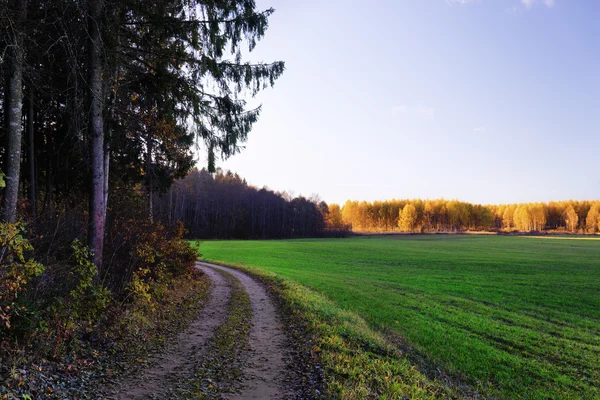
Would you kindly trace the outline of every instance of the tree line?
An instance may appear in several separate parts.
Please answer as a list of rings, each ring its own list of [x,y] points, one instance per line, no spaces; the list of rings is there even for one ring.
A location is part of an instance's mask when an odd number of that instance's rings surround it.
[[[293,197],[286,193],[275,192],[265,188],[260,189],[250,185],[238,175],[230,171],[224,172],[220,170],[213,174],[206,169],[199,170],[193,169],[185,178],[177,181],[156,203],[154,209],[155,215],[167,224],[177,221],[183,222],[190,238],[251,239],[296,238],[322,236],[325,232],[325,220],[322,211],[324,204],[315,199],[308,199],[301,196]]]
[[[482,205],[446,199],[428,200],[412,199],[366,202],[348,201],[341,207],[337,204],[329,204],[317,198],[293,197],[287,193],[251,186],[235,172],[218,170],[215,174],[205,169],[193,169],[186,177],[176,181],[171,188],[162,193],[153,208],[153,213],[167,226],[178,220],[183,223],[190,238],[221,239],[268,239],[329,236],[343,236],[350,232],[412,232],[513,231],[524,232],[547,231],[593,233],[600,232],[600,201],[552,201],[545,203],[530,203],[495,205]]]
[[[338,218],[338,223],[349,225],[353,231],[366,232],[447,232],[470,231],[519,231],[523,232],[542,231],[558,231],[588,233],[600,232],[600,201],[552,201],[548,202],[495,205],[482,205],[454,200],[433,200],[409,199],[369,202],[347,201],[341,209],[341,222]]]

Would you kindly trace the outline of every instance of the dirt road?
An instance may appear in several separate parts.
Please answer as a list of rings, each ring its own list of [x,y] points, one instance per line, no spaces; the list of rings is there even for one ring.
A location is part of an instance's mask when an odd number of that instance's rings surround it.
[[[252,328],[250,333],[247,363],[244,369],[245,380],[240,393],[228,398],[235,399],[280,399],[286,397],[283,388],[283,380],[286,366],[285,357],[285,335],[277,316],[275,307],[263,286],[246,274],[234,269],[202,262],[198,262],[196,266],[206,273],[212,270],[228,272],[237,278],[243,285],[250,299],[252,310]]]
[[[210,299],[196,320],[161,354],[151,359],[147,367],[140,371],[136,376],[124,378],[114,389],[108,399],[160,399],[186,397],[186,383],[193,382],[197,366],[202,365],[210,365],[212,358],[219,350],[214,348],[215,334],[226,321],[232,307],[230,300],[233,283],[238,287],[242,287],[250,301],[252,315],[248,317],[251,327],[246,346],[239,356],[242,360],[236,360],[241,366],[241,377],[238,381],[230,383],[227,391],[220,393],[217,397],[229,399],[278,399],[289,398],[284,385],[288,356],[286,352],[285,335],[274,304],[263,286],[250,276],[238,270],[201,262],[197,262],[196,267],[209,276],[212,282]]]

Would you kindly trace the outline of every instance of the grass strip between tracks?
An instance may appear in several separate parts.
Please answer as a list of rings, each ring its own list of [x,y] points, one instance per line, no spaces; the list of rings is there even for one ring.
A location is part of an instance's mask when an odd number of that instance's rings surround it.
[[[228,272],[217,271],[223,275],[230,287],[230,298],[228,302],[228,315],[225,323],[217,328],[214,335],[209,344],[210,348],[208,354],[196,367],[195,375],[184,387],[179,390],[178,398],[206,399],[219,397],[220,394],[234,391],[243,377],[242,369],[244,357],[243,353],[247,350],[252,318],[252,309],[249,297],[240,281]]]

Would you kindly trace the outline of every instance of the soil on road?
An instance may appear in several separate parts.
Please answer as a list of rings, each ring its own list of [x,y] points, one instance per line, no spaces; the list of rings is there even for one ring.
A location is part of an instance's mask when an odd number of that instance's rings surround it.
[[[249,275],[234,269],[202,262],[197,262],[196,267],[208,276],[212,283],[210,298],[203,310],[187,329],[177,336],[176,340],[161,354],[151,358],[147,366],[134,376],[123,378],[108,398],[117,400],[132,399],[156,399],[177,398],[183,385],[194,378],[195,369],[211,351],[211,344],[218,329],[227,319],[229,310],[228,306],[231,292],[231,284],[224,275],[233,276],[240,283],[250,300],[252,312],[251,325],[247,349],[241,356],[242,374],[241,382],[231,382],[230,387],[236,390],[232,393],[222,393],[220,397],[228,399],[281,399],[294,397],[285,387],[285,379],[289,356],[286,351],[286,337],[274,303],[263,286]]]
[[[250,298],[253,313],[247,362],[244,371],[245,380],[239,393],[227,398],[236,399],[279,399],[286,398],[283,381],[286,369],[285,336],[282,326],[279,321],[275,307],[264,287],[255,280],[243,272],[230,268],[202,262],[198,262],[197,267],[206,272],[212,269],[228,272],[240,280]]]

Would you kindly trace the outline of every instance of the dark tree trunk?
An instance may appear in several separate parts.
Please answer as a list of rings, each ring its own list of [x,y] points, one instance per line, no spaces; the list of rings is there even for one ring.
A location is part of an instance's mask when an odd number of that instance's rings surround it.
[[[4,149],[8,149],[8,139],[6,130],[8,126],[8,105],[10,101],[10,90],[5,87],[3,91],[4,92],[3,105],[3,128],[0,132],[0,146]],[[6,166],[7,162],[5,153],[0,159],[0,172],[6,172]],[[8,79],[9,75],[7,71],[2,77],[5,84],[8,83]],[[3,208],[2,198],[0,198],[0,218],[2,218]]]
[[[104,218],[106,219],[107,210],[108,202],[109,184],[110,170],[110,158],[111,152],[109,143],[105,143],[104,156],[104,182],[103,187],[104,209]]]
[[[37,207],[36,186],[35,163],[35,143],[34,106],[34,90],[32,86],[29,95],[27,117],[27,132],[28,154],[29,184],[28,191],[28,195],[32,213],[35,219],[37,216]]]
[[[11,41],[8,52],[9,71],[7,81],[8,101],[5,105],[7,144],[6,167],[6,186],[4,196],[3,218],[8,222],[15,223],[17,218],[16,212],[19,188],[21,155],[22,126],[21,122],[22,116],[23,90],[22,84],[24,51],[23,44],[23,33],[13,30]],[[11,8],[14,12],[14,26],[18,29],[23,28],[27,13],[27,0],[16,0],[11,2]]]
[[[169,190],[169,194],[168,213],[168,222],[169,226],[172,226],[173,220],[172,216],[173,204],[173,188],[172,186]]]
[[[101,50],[102,46],[100,22],[102,17],[102,1],[88,0],[88,95],[89,105],[88,126],[90,141],[90,158],[91,184],[89,200],[89,221],[88,244],[93,253],[92,260],[99,270],[102,268],[102,263],[106,207],[104,203],[105,172],[104,157],[104,134],[102,90],[102,73]]]
[[[104,183],[103,187],[104,197],[104,216],[106,221],[108,203],[109,189],[110,168],[111,146],[111,139],[112,141],[114,136],[115,116],[115,112],[116,108],[118,87],[119,70],[118,65],[114,67],[114,72],[112,80],[112,95],[111,99],[108,126],[107,130],[109,135],[105,138],[104,145]],[[117,42],[119,42],[119,38],[117,35]]]
[[[150,221],[153,221],[153,190],[152,167],[152,160],[153,142],[152,137],[150,131],[147,136],[147,143],[146,166],[146,182],[148,194],[148,213]]]

